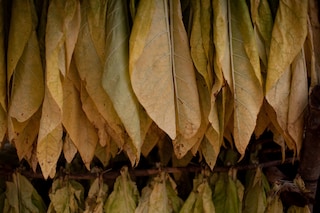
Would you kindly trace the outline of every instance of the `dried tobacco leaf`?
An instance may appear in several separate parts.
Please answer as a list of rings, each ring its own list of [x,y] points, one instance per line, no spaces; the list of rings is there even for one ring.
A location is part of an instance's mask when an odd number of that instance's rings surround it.
[[[141,198],[137,207],[134,213],[145,213],[149,212],[158,213],[156,212],[163,213],[171,213],[169,212],[178,213],[182,205],[182,200],[178,196],[175,190],[175,184],[168,174],[163,172],[152,179],[152,180],[144,189],[143,187]]]
[[[98,140],[98,136],[96,128],[93,125],[88,119],[85,113],[82,108],[82,104],[80,98],[80,94],[70,78],[70,74],[73,72],[77,72],[75,65],[72,62],[69,71],[64,79],[63,86],[63,112],[63,116],[62,123],[65,129],[68,134],[70,139],[76,147],[79,152],[83,162],[88,170],[90,170],[90,164],[94,156],[95,151]],[[80,79],[77,80],[80,82]]]
[[[78,213],[83,212],[84,206],[84,189],[81,184],[73,180],[65,180],[57,179],[53,182],[52,186],[51,191],[49,195],[51,202],[48,209],[47,213],[67,213],[71,212]]]
[[[128,168],[127,167],[123,167],[120,172],[121,174],[116,180],[114,186],[114,188],[112,192],[107,199],[107,200],[104,205],[104,211],[107,212],[131,213],[135,212],[138,202],[140,196],[136,185],[131,179],[128,172]]]
[[[202,177],[202,175],[199,175],[193,182],[193,189],[190,193],[187,199],[183,205],[180,211],[180,213],[213,213],[216,211],[215,210],[212,198],[212,191],[208,182],[206,178]]]
[[[257,168],[257,170],[255,171],[247,171],[246,186],[244,198],[243,212],[246,213],[252,212],[263,213],[265,212],[267,205],[267,194],[270,189],[269,183],[268,182],[266,178],[261,169],[262,168]]]
[[[108,187],[104,182],[103,184],[103,179],[99,178],[96,178],[91,185],[89,190],[88,195],[85,201],[86,207],[84,213],[102,213],[104,212],[103,209],[104,204],[107,198]]]
[[[167,1],[140,1],[136,16],[134,22],[130,40],[130,47],[129,68],[132,86],[135,93],[139,101],[156,124],[168,134],[172,139],[176,138],[177,134],[182,134],[185,138],[189,138],[196,134],[201,122],[201,116],[199,108],[199,102],[196,87],[195,75],[189,51],[187,37],[182,20],[181,13],[181,9],[177,1],[171,2],[169,8]],[[180,46],[173,46],[178,42]]]
[[[38,19],[35,6],[33,1],[25,1],[22,3],[13,0],[8,45],[8,49],[7,62],[8,66],[7,75],[8,92],[10,90],[8,108],[8,132],[9,140],[15,143],[17,149],[17,153],[20,160],[25,157],[30,150],[35,140],[39,130],[40,112],[39,110],[42,103],[44,94],[44,81],[43,70],[40,53],[39,44],[37,36]]]
[[[105,52],[106,56],[104,65],[104,69],[102,77],[102,85],[104,89],[109,96],[111,100],[115,110],[119,116],[125,128],[133,143],[131,146],[124,146],[127,148],[133,147],[133,150],[128,150],[127,155],[132,153],[132,156],[128,156],[133,164],[137,164],[140,158],[141,148],[147,131],[152,122],[138,101],[133,91],[130,80],[129,71],[129,41],[130,33],[128,12],[127,5],[127,1],[111,0],[107,1],[106,26],[106,31],[108,32],[106,36],[106,47]]]
[[[235,1],[230,0],[229,3],[230,46],[232,71],[231,69],[232,82],[228,82],[234,98],[234,111],[233,134],[236,147],[240,154],[243,156],[252,134],[256,125],[256,119],[263,101],[262,81],[258,51],[256,46],[253,29],[248,8],[245,0]]]
[[[13,173],[13,182],[6,182],[6,190],[5,195],[6,197],[3,212],[18,213],[22,212],[26,213],[30,212],[31,213],[46,213],[46,207],[42,199],[27,178],[18,173]]]
[[[46,82],[45,95],[42,110],[42,114],[38,139],[37,154],[44,178],[48,178],[49,174],[53,175],[55,170],[55,166],[62,149],[62,126],[63,90],[63,80],[68,72],[77,39],[80,26],[80,4],[78,0],[65,1],[59,0],[54,0],[49,3],[46,30]]]

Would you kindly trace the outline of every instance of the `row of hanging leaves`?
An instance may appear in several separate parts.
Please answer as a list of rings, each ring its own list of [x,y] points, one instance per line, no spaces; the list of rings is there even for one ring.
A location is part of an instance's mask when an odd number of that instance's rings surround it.
[[[68,178],[68,176],[56,178],[53,182],[49,194],[50,202],[47,206],[29,180],[18,172],[13,173],[11,181],[0,182],[0,210],[3,212],[13,213],[24,212],[36,212],[40,213],[45,212],[51,213],[60,212],[73,212],[96,213],[109,212],[144,213],[148,212],[157,213],[165,213],[169,212],[178,213],[212,213],[217,212],[222,213],[227,212],[260,213],[280,213],[284,212],[291,213],[311,213],[307,205],[295,205],[283,203],[280,197],[282,191],[290,185],[302,193],[308,193],[301,178],[297,176],[292,182],[288,181],[274,183],[271,188],[265,176],[260,167],[255,170],[247,170],[244,185],[237,177],[237,170],[232,168],[227,172],[212,173],[205,170],[195,176],[193,183],[193,188],[185,200],[181,199],[176,188],[176,184],[169,174],[159,170],[159,174],[149,178],[140,193],[135,182],[131,180],[127,167],[123,167],[112,188],[109,187],[100,176],[90,182],[89,190],[86,193],[82,184],[74,180]]]
[[[301,148],[303,129],[303,116],[307,104],[308,90],[307,76],[311,76],[311,87],[319,81],[312,62],[307,71],[306,61],[313,62],[312,39],[305,45],[307,35],[311,36],[308,20],[307,1],[251,1],[247,4],[246,0],[171,0],[132,0],[128,5],[126,0],[80,0],[11,1],[0,0],[0,92],[0,139],[8,138],[16,147],[19,159],[26,159],[35,171],[39,162],[44,178],[54,177],[57,162],[62,150],[67,161],[71,162],[77,151],[88,169],[95,154],[106,165],[109,159],[121,150],[125,152],[133,165],[137,165],[141,154],[147,155],[152,148],[167,135],[172,139],[173,149],[177,159],[190,154],[200,153],[212,169],[224,139],[234,145],[243,157],[252,134],[259,137],[267,128],[274,133],[274,139],[284,150],[286,145],[298,155]],[[4,10],[11,6],[11,12]]]

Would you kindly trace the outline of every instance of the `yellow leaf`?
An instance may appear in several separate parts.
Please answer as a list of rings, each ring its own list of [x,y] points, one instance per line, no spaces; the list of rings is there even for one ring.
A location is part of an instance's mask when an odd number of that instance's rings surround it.
[[[12,133],[11,134],[12,138],[11,139],[14,144],[16,149],[17,149],[17,154],[19,158],[19,160],[21,160],[29,154],[27,153],[31,153],[33,144],[36,142],[37,137],[39,129],[41,114],[41,110],[39,109],[31,118],[26,121],[22,123],[19,122],[13,118],[8,121],[9,128],[9,132],[14,132]],[[10,130],[14,128],[14,130]]]
[[[108,125],[106,121],[101,115],[98,111],[96,107],[83,85],[81,85],[80,95],[81,97],[82,107],[87,117],[93,125],[97,128],[100,146],[104,146],[109,143],[110,139],[110,135],[113,135],[113,138],[117,138],[119,137]],[[115,141],[121,141],[121,139],[120,138]],[[122,147],[123,143],[119,146]]]
[[[62,120],[63,94],[63,79],[66,75],[69,69],[74,48],[78,35],[80,24],[80,3],[76,0],[66,1],[54,0],[50,2],[48,10],[48,15],[46,31],[46,87],[39,133],[38,140],[37,154],[44,178],[47,178],[51,172],[52,175],[62,148],[62,128],[61,124]]]
[[[10,89],[9,112],[10,117],[17,119],[18,122],[23,122],[29,119],[38,109],[42,103],[44,92],[43,71],[36,29],[38,24],[36,9],[32,1],[24,1],[22,4],[17,1],[13,1],[12,20],[11,18],[10,26],[8,52],[8,83],[11,82],[12,86]],[[27,39],[21,39],[25,37]]]
[[[87,118],[81,107],[80,95],[73,85],[72,81],[67,76],[64,80],[63,89],[64,100],[63,105],[63,117],[62,122],[64,127],[69,135],[71,140],[77,148],[84,163],[88,170],[90,170],[90,164],[94,156],[96,145],[98,141],[98,137],[97,132],[93,125]],[[70,70],[71,73],[71,67]]]
[[[178,1],[170,2],[170,12],[166,1],[140,1],[130,39],[130,50],[129,67],[132,86],[135,93],[139,101],[144,107],[149,115],[161,129],[162,129],[174,140],[177,134],[181,134],[186,138],[190,138],[195,135],[200,125],[201,119],[198,96],[196,88],[195,75],[188,47],[187,36],[182,21],[181,9]],[[170,24],[168,15],[169,11],[171,15]]]
[[[105,60],[106,48],[105,47],[106,39],[106,32],[111,33],[107,30],[106,25],[107,27],[106,23],[108,19],[106,17],[108,5],[107,7],[108,0],[86,0],[82,2],[82,3],[87,13],[87,17],[89,28],[91,35],[92,41],[99,57],[102,64]]]
[[[201,123],[199,128],[197,132],[194,136],[190,138],[186,138],[181,135],[178,135],[176,139],[172,141],[174,149],[174,152],[177,158],[180,159],[184,157],[188,152],[190,150],[194,147],[193,154],[194,154],[194,156],[198,149],[197,148],[199,147],[195,147],[196,144],[200,145],[200,144],[209,125],[208,114],[209,116],[210,106],[210,96],[208,88],[203,77],[198,73],[196,74],[197,80],[197,85],[199,93],[199,97],[201,112]]]
[[[272,32],[272,37],[270,49],[270,54],[268,60],[268,65],[266,87],[266,97],[268,101],[272,100],[273,96],[269,94],[271,90],[279,85],[279,80],[289,67],[292,62],[297,55],[301,50],[305,41],[307,34],[307,14],[308,2],[306,1],[293,0],[293,1],[284,0],[280,0],[279,5]],[[273,107],[275,106],[271,104]]]
[[[71,163],[73,159],[77,152],[77,149],[71,139],[69,135],[67,134],[63,142],[63,153],[65,158],[68,163]]]
[[[230,6],[229,11],[232,14],[229,20],[230,26],[230,43],[232,58],[231,57],[232,71],[232,86],[231,86],[234,99],[234,124],[233,134],[236,147],[240,154],[243,155],[256,125],[256,119],[263,101],[263,97],[262,82],[260,70],[260,63],[255,41],[253,29],[250,18],[249,13],[245,0],[241,0],[239,1],[229,1]]]
[[[251,0],[250,3],[251,18],[254,25],[254,32],[257,45],[258,49],[259,55],[264,65],[264,67],[267,67],[267,60],[269,53],[273,23],[272,15],[271,12],[268,1],[266,0]]]
[[[209,47],[212,47],[211,34],[211,20],[210,22],[211,17],[210,10],[211,8],[210,1],[207,0],[203,1],[194,0],[191,1],[192,15],[192,23],[190,39],[191,53],[194,64],[198,72],[202,75],[206,82],[207,86],[210,91],[213,83],[212,68],[212,49]]]

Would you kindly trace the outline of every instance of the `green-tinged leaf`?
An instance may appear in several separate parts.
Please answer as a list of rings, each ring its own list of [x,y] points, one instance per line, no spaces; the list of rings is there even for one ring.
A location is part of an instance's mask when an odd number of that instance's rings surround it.
[[[287,213],[311,213],[311,212],[308,206],[307,205],[303,207],[300,207],[293,205],[289,207],[287,211]]]
[[[96,147],[95,154],[95,155],[101,162],[104,166],[107,166],[111,157],[115,157],[119,152],[119,149],[116,143],[111,140],[104,146],[102,146],[98,143]]]
[[[84,213],[103,213],[103,206],[107,197],[108,187],[104,182],[103,184],[103,179],[99,178],[96,178],[91,185],[89,190],[88,195],[85,201],[86,207]]]
[[[194,189],[189,195],[187,199],[183,205],[180,211],[180,213],[214,213],[215,209],[212,198],[212,191],[209,185],[208,181],[199,175],[199,177],[193,181]]]
[[[29,181],[28,179],[18,173],[14,173],[13,176],[13,182],[6,182],[6,193],[5,209],[12,209],[8,212],[23,213],[45,213],[46,211],[46,207],[41,197],[40,196]]]
[[[65,180],[57,179],[53,182],[52,186],[51,191],[49,195],[51,202],[48,209],[47,213],[69,213],[73,212],[78,213],[83,212],[84,202],[84,190],[81,184],[73,180]]]
[[[244,213],[255,212],[260,213],[264,213],[266,209],[267,205],[267,193],[270,189],[270,187],[266,178],[262,172],[260,168],[259,168],[255,171],[248,171],[247,174],[245,194],[244,196],[243,211]]]
[[[170,2],[169,11],[167,1],[140,1],[133,27],[130,39],[130,60],[129,67],[132,86],[135,93],[139,101],[144,107],[149,115],[161,129],[162,129],[174,140],[179,133],[186,138],[190,138],[196,134],[201,122],[201,118],[198,94],[196,88],[195,74],[189,50],[187,35],[182,20],[181,9],[179,1]]]
[[[218,178],[215,182],[213,186],[214,187],[213,191],[213,195],[212,198],[214,203],[215,211],[221,213],[227,213],[232,212],[236,213],[236,212],[240,213],[241,211],[241,201],[239,198],[238,192],[238,188],[236,183],[231,176],[228,175],[228,173],[218,173]]]
[[[212,45],[211,36],[212,31],[211,18],[211,6],[210,8],[211,1],[207,0],[203,1],[191,0],[192,16],[192,23],[190,39],[191,53],[194,64],[197,70],[204,78],[206,83],[209,90],[211,90],[213,82],[212,69],[212,60],[213,50],[211,49]]]
[[[54,169],[62,148],[62,128],[61,124],[62,120],[63,94],[63,79],[69,69],[74,48],[78,35],[80,24],[80,4],[78,0],[64,1],[58,0],[54,0],[50,2],[46,29],[46,84],[44,101],[42,111],[38,141],[37,154],[42,171],[45,178],[49,176],[50,172],[53,174]]]
[[[236,147],[240,154],[243,155],[256,125],[256,119],[263,101],[262,79],[261,78],[259,57],[254,37],[253,27],[252,26],[248,9],[245,0],[241,0],[239,1],[229,1],[230,6],[229,11],[231,15],[229,19],[230,27],[230,38],[232,73],[232,86],[229,88],[233,88],[234,106],[234,124],[233,134]]]
[[[6,74],[7,76],[6,68],[5,37],[5,17],[4,8],[5,10],[4,4],[4,0],[0,0],[0,141],[3,141],[5,135],[7,130],[7,95],[6,91],[7,86],[6,85],[7,79]]]
[[[99,137],[101,146],[105,144],[102,139],[105,134],[105,127],[107,132],[118,145],[121,148],[123,148],[126,136],[123,125],[114,109],[111,101],[102,86],[101,82],[103,70],[103,66],[95,46],[91,33],[96,31],[90,31],[89,24],[89,20],[87,17],[87,13],[86,4],[81,4],[81,28],[75,49],[74,55],[75,63],[81,79],[81,85],[83,86],[81,89],[81,99],[83,104],[84,110],[90,120],[99,130]],[[96,121],[93,119],[101,113],[103,120],[101,118]],[[89,112],[92,108],[97,108],[97,112]],[[85,90],[88,93],[82,97]]]
[[[143,190],[143,193],[140,200],[135,213],[145,213],[149,212],[158,213],[156,212],[163,213],[167,213],[171,212],[175,213],[179,212],[180,208],[182,204],[182,200],[178,196],[175,190],[175,184],[168,174],[163,172],[155,177],[153,179]]]
[[[98,138],[97,131],[93,125],[88,119],[81,106],[80,96],[79,92],[75,87],[69,77],[69,73],[73,72],[77,72],[75,67],[72,63],[63,84],[63,117],[62,122],[65,129],[74,145],[76,146],[87,169],[90,170],[90,164],[94,156],[95,151]]]
[[[281,83],[279,81],[281,77],[286,71],[294,59],[301,50],[305,41],[307,34],[307,15],[308,1],[300,1],[296,0],[292,1],[284,0],[280,0],[279,5],[272,32],[272,35],[268,65],[266,87],[266,97],[269,103],[275,98],[270,92]],[[270,104],[274,107],[276,105]]]
[[[131,213],[135,212],[136,207],[138,203],[139,197],[139,193],[136,185],[131,179],[128,172],[128,168],[124,166],[121,170],[121,175],[117,178],[115,182],[113,191],[112,192],[107,199],[106,203],[104,205],[104,212],[127,213]]]
[[[102,78],[102,85],[104,89],[109,96],[111,100],[115,110],[119,116],[128,134],[132,141],[133,150],[131,151],[134,156],[129,156],[133,164],[137,164],[140,158],[141,149],[146,133],[149,128],[151,121],[142,107],[139,103],[132,89],[129,74],[129,38],[130,34],[127,4],[126,0],[109,0],[107,4],[107,12],[106,17],[107,21],[106,26],[106,30],[108,33],[106,39],[106,56]]]
[[[254,32],[257,46],[260,58],[261,59],[263,63],[265,68],[267,67],[267,61],[269,53],[273,23],[272,13],[271,12],[268,1],[266,0],[252,0],[250,1],[251,11],[251,17],[254,27]]]

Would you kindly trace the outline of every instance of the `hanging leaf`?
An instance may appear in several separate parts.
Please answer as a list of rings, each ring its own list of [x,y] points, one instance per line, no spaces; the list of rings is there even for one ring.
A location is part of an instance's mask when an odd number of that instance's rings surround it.
[[[151,212],[158,213],[156,212],[163,213],[168,213],[170,212],[175,213],[179,212],[182,204],[182,200],[178,196],[175,190],[175,184],[168,174],[163,172],[155,177],[153,179],[144,189],[143,187],[142,195],[138,205],[134,213],[142,213]]]
[[[267,68],[267,61],[269,53],[273,23],[272,13],[271,12],[268,1],[266,0],[252,0],[250,1],[251,11],[251,17],[254,27],[254,31],[257,47],[259,54],[260,58],[263,62],[264,68]]]
[[[161,129],[163,129],[172,139],[176,139],[177,133],[182,134],[185,138],[189,138],[195,135],[200,125],[201,119],[198,96],[196,86],[195,75],[190,55],[187,37],[182,20],[181,13],[181,8],[177,6],[179,2],[170,2],[170,12],[166,1],[140,1],[133,27],[130,39],[130,50],[129,67],[132,86],[135,93],[139,101],[144,107],[149,115]],[[171,27],[169,24],[169,11],[171,15],[170,18]]]
[[[239,1],[229,1],[230,6],[229,11],[231,16],[229,19],[230,27],[230,38],[232,73],[232,86],[229,87],[233,89],[232,93],[234,97],[234,124],[233,134],[236,147],[240,154],[243,156],[252,134],[256,125],[256,119],[263,101],[262,79],[261,78],[259,57],[254,38],[254,34],[247,6],[245,0]]]
[[[62,125],[63,89],[63,79],[68,72],[73,52],[78,35],[80,24],[80,5],[78,0],[66,1],[55,0],[50,2],[48,13],[46,32],[46,87],[39,132],[38,141],[37,154],[44,178],[45,176],[46,179],[55,167],[62,148]]]
[[[188,152],[188,151],[192,149],[193,154],[195,155],[198,150],[200,144],[209,125],[208,116],[210,108],[210,95],[204,79],[199,73],[196,73],[197,86],[198,88],[199,94],[199,98],[201,113],[201,123],[199,128],[196,134],[192,137],[188,139],[183,137],[182,135],[178,135],[176,139],[172,141],[174,149],[174,152],[177,158],[180,159],[184,157]]]
[[[80,95],[83,96],[82,92],[86,91],[88,95],[81,98],[85,112],[86,112],[87,116],[99,130],[99,136],[101,145],[105,144],[101,137],[106,129],[109,136],[110,135],[120,148],[122,148],[125,142],[125,138],[127,137],[120,119],[114,109],[110,99],[104,90],[101,84],[103,69],[102,61],[101,61],[92,38],[91,33],[95,33],[95,31],[90,31],[89,25],[90,19],[88,18],[87,9],[86,0],[81,6],[81,28],[75,49],[74,56],[75,62],[81,81],[83,88]],[[96,108],[103,118],[105,120],[99,119],[96,121],[92,120],[99,114],[88,111],[89,108]],[[107,125],[103,125],[106,121]],[[101,34],[101,31],[97,32]],[[98,44],[104,46],[104,44]],[[90,97],[90,100],[86,98]],[[84,103],[85,100],[86,106]]]
[[[187,199],[183,205],[180,211],[180,213],[213,213],[216,211],[215,210],[212,198],[212,191],[207,180],[200,175],[194,180],[193,181],[193,189],[190,193]]]
[[[10,26],[8,46],[8,68],[7,72],[8,80],[7,84],[12,86],[7,90],[12,92],[10,93],[9,103],[8,135],[10,141],[14,142],[17,149],[17,153],[20,160],[25,157],[28,152],[30,152],[39,130],[39,124],[41,112],[39,109],[43,101],[44,89],[43,69],[41,60],[36,28],[37,30],[38,20],[34,3],[31,1],[25,1],[21,4],[18,2],[14,1],[12,5],[12,16]],[[25,37],[25,39],[21,39],[21,37]]]
[[[129,35],[130,37],[129,21],[127,5],[127,1],[112,0],[108,0],[106,18],[107,19],[106,30],[108,33],[106,39],[106,56],[102,78],[102,85],[104,89],[109,96],[113,104],[115,110],[119,116],[128,134],[132,140],[134,150],[129,152],[133,152],[133,156],[129,157],[136,164],[140,160],[141,147],[148,129],[151,123],[151,121],[139,103],[133,92],[130,81],[129,70]]]
[[[38,41],[36,31],[38,20],[35,7],[32,1],[25,1],[21,3],[17,1],[13,1],[9,35],[8,54],[8,85],[12,84],[10,97],[9,112],[10,117],[14,118],[19,122],[23,122],[29,119],[39,108],[42,102],[44,93],[43,72]]]
[[[314,32],[312,27],[310,17],[308,17],[308,23],[307,21],[308,26],[308,30],[306,40],[304,45],[304,49],[306,61],[307,66],[308,76],[310,79],[310,90],[320,82],[320,77],[316,70],[316,57],[315,53],[316,51],[314,37],[313,32]],[[309,6],[309,8],[312,8],[312,6]]]
[[[266,209],[267,205],[267,193],[270,189],[269,183],[268,182],[266,178],[261,169],[262,168],[257,168],[257,170],[255,171],[249,171],[247,172],[246,185],[246,189],[244,197],[244,202],[243,211],[244,213],[251,212],[264,213]]]
[[[302,128],[303,124],[303,119],[302,119],[307,102],[307,76],[304,55],[301,51],[307,34],[307,2],[292,2],[280,1],[279,7],[276,18],[272,34],[272,39],[268,67],[266,87],[266,98],[268,102],[273,108],[275,112],[275,116],[271,117],[274,125],[278,126],[278,130],[283,136],[288,146],[296,152],[299,153],[301,146],[302,136],[302,132],[297,130],[297,128]],[[299,17],[293,14],[299,11]],[[296,22],[293,25],[292,21]]]
[[[211,107],[210,112],[208,117],[213,129],[217,132],[218,140],[219,145],[223,143],[225,129],[228,123],[233,110],[233,106],[232,97],[229,86],[232,82],[231,69],[231,58],[229,46],[229,42],[228,11],[228,2],[219,0],[212,1],[213,7],[213,41],[215,49],[215,53],[213,58],[214,72],[215,81],[211,91]]]
[[[18,173],[13,173],[13,182],[6,182],[6,191],[5,193],[6,197],[3,211],[10,213],[18,213],[22,212],[29,213],[27,212],[34,213],[46,213],[46,207],[42,199],[29,181],[28,179]]]
[[[211,126],[209,126],[201,143],[200,148],[201,153],[204,157],[206,162],[209,166],[212,170],[213,169],[216,163],[217,158],[220,151],[220,146],[218,136],[214,130]]]
[[[6,76],[6,65],[5,44],[5,23],[4,8],[5,10],[4,4],[4,0],[0,0],[0,52],[0,141],[2,142],[6,133],[7,129],[7,109],[6,82],[7,81]]]
[[[52,186],[51,191],[49,195],[51,202],[48,209],[47,213],[66,213],[73,212],[78,213],[83,212],[84,206],[84,190],[81,184],[73,180],[65,180],[57,179],[53,182]]]
[[[104,146],[109,143],[111,139],[109,134],[107,133],[114,131],[108,126],[107,122],[98,111],[97,108],[86,90],[82,84],[81,83],[80,96],[82,104],[82,108],[85,113],[87,117],[97,130],[98,132],[99,142],[101,146]],[[120,136],[117,141],[121,141]]]
[[[104,203],[107,198],[107,195],[108,187],[104,182],[103,184],[103,179],[99,178],[96,178],[91,185],[89,190],[88,195],[85,201],[86,207],[84,213],[103,213],[103,207]]]
[[[116,180],[114,186],[114,188],[112,192],[109,196],[105,204],[104,203],[104,208],[105,212],[116,212],[131,213],[135,212],[136,207],[138,203],[139,197],[139,193],[136,185],[131,179],[128,172],[128,168],[127,167],[123,167],[120,172],[121,174]]]
[[[208,0],[201,1],[193,0],[191,1],[192,17],[192,23],[190,39],[190,45],[192,58],[195,66],[197,70],[203,77],[209,90],[211,90],[213,82],[212,69],[212,60],[213,54],[211,36],[212,31],[211,18],[211,2]]]
[[[241,212],[242,202],[242,197],[240,197],[241,193],[239,193],[239,186],[238,180],[234,180],[232,176],[229,174],[225,172],[226,173],[219,173],[217,179],[214,181],[213,186],[213,193],[212,198],[214,203],[215,209],[215,211],[220,213],[235,212]]]
[[[63,142],[63,150],[64,156],[67,162],[67,163],[71,163],[77,152],[77,149],[71,139],[69,135],[67,134]]]
[[[274,96],[270,94],[270,91],[275,89],[276,86],[279,85],[279,80],[284,73],[288,68],[296,56],[301,50],[307,35],[307,14],[308,2],[304,1],[294,1],[280,0],[279,5],[272,32],[272,35],[268,65],[266,87],[266,97],[269,103],[273,103]],[[270,104],[274,107],[276,104]],[[299,16],[295,15],[299,13]]]
[[[80,95],[78,90],[75,87],[69,77],[70,73],[77,72],[76,68],[73,63],[72,63],[63,84],[63,113],[64,113],[62,121],[63,125],[71,140],[77,148],[85,165],[88,170],[90,170],[90,164],[94,156],[96,145],[98,141],[98,137],[97,132],[93,125],[87,118],[81,107]]]

